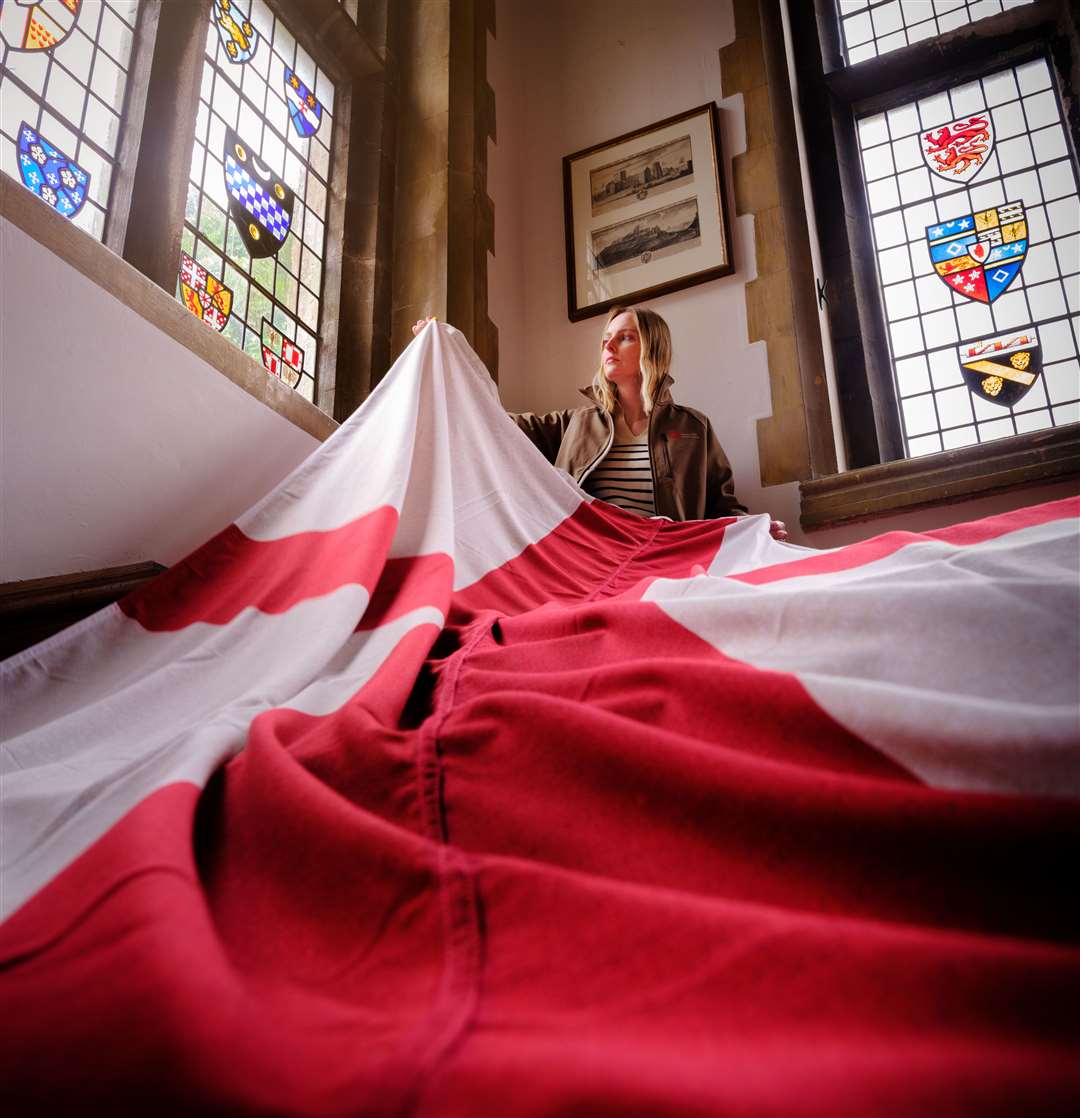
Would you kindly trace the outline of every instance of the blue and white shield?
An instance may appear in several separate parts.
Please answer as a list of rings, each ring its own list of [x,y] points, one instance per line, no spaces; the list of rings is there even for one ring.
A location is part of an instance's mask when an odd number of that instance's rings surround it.
[[[286,100],[291,120],[297,132],[301,137],[306,138],[314,134],[320,126],[324,107],[315,97],[311,90],[299,79],[295,72],[285,66],[284,71],[284,84]]]
[[[289,234],[295,195],[293,190],[255,155],[251,148],[232,129],[226,129],[223,157],[225,184],[229,199],[229,212],[246,247],[253,258],[271,257],[279,251]]]
[[[40,198],[68,219],[74,217],[85,203],[90,182],[90,173],[73,161],[24,121],[19,128],[19,170],[24,184]]]

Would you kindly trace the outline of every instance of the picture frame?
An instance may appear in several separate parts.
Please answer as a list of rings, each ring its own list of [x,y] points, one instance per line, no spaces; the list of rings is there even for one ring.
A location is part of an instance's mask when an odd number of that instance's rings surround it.
[[[612,305],[634,303],[734,273],[717,105],[711,102],[563,157],[568,313],[571,322],[605,313]]]

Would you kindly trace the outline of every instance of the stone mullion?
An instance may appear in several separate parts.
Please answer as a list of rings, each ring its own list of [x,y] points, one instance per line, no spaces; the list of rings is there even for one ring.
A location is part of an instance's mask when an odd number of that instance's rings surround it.
[[[773,414],[757,421],[761,482],[767,486],[802,480],[837,468],[819,328],[812,301],[814,283],[805,218],[797,222],[802,186],[792,185],[798,169],[793,152],[782,151],[782,145],[795,145],[792,113],[785,72],[777,73],[776,44],[763,34],[762,4],[776,7],[774,0],[735,0],[736,38],[721,50],[721,73],[724,96],[743,93],[746,122],[746,150],[732,160],[736,214],[753,216],[758,276],[745,287],[749,340],[766,342]],[[779,31],[779,11],[771,12]]]
[[[488,30],[494,31],[494,6],[492,0],[452,0],[451,11],[449,150],[450,165],[448,206],[450,214],[448,256],[448,316],[465,331],[478,355],[497,380],[497,329],[488,317],[487,284],[487,256],[494,251],[493,203],[487,193],[487,143],[495,137],[495,97],[486,77],[486,42]]]
[[[486,36],[494,20],[492,0],[404,0],[400,6],[401,28],[398,152],[395,199],[391,350],[398,354],[411,339],[411,324],[424,313],[436,313],[461,329],[494,376],[497,362],[497,332],[487,314],[487,255],[493,251],[493,205],[487,194],[487,141],[494,136],[494,96],[486,80]]]
[[[204,52],[211,0],[193,0],[189,3],[162,3],[147,84],[142,133],[130,188],[131,198],[123,249],[123,258],[171,295],[176,286],[189,175],[194,139]]]

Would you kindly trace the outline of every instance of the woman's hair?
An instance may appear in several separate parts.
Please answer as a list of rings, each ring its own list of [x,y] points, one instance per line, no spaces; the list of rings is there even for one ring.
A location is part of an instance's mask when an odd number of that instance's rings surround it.
[[[672,345],[669,327],[659,314],[649,309],[616,305],[611,308],[605,322],[605,331],[613,319],[624,313],[630,313],[634,318],[638,331],[641,345],[642,397],[646,414],[651,413],[660,383],[670,369],[672,358]],[[617,400],[617,389],[605,376],[602,344],[600,365],[593,379],[593,386],[601,406],[609,413],[614,413]]]

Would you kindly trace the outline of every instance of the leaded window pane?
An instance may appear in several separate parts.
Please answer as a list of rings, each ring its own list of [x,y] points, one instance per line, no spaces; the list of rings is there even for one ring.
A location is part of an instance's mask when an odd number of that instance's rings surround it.
[[[852,65],[920,41],[936,37],[953,29],[1028,3],[1034,0],[836,0],[842,36],[845,64]]]
[[[318,352],[334,101],[334,86],[264,0],[212,0],[178,271],[178,297],[198,316],[312,401]]]
[[[355,24],[358,19],[358,10],[359,0],[338,0],[339,4],[344,8],[346,13]]]
[[[138,13],[138,0],[42,0],[26,3],[0,2],[0,167],[81,228],[100,240],[104,233],[126,95],[133,40]]]
[[[1076,169],[1068,153],[1062,115],[1046,60],[1038,59],[856,121],[876,256],[877,272],[907,453],[916,456],[1080,420],[1080,201]]]

